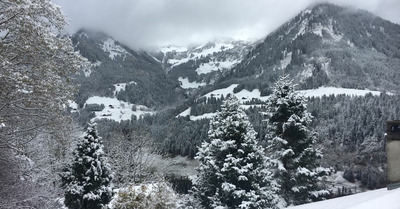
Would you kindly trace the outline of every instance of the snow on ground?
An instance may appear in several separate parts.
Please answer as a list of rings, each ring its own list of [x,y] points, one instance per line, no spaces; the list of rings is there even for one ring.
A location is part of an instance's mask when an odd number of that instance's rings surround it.
[[[259,89],[253,89],[251,92],[245,89],[244,89],[239,92],[235,93],[234,94],[239,100],[241,103],[252,100],[254,98],[259,99],[265,101],[268,99],[268,96],[266,96],[262,97]],[[225,97],[229,94],[233,94],[233,91],[238,85],[239,84],[232,84],[232,85],[226,88],[220,89],[215,90],[208,93],[201,97],[211,98],[210,97],[220,98],[223,95]]]
[[[182,52],[180,53],[186,52],[186,56],[185,56],[180,59],[168,59],[168,63],[172,65],[172,68],[179,65],[187,62],[191,59],[198,59],[202,57],[205,57],[209,55],[234,48],[234,45],[230,43],[218,43],[208,48],[204,48],[204,45],[197,47],[193,50],[188,50],[188,48],[180,47],[164,47],[159,50],[164,53],[175,51],[176,52]],[[213,61],[204,65],[199,67],[196,71],[199,74],[206,73],[220,69],[224,68],[231,68],[233,65],[238,63],[237,59],[236,60],[228,61],[223,62]]]
[[[171,68],[172,68],[181,64],[185,63],[189,61],[189,58],[183,58],[181,59],[170,59],[169,58],[168,63],[172,65]]]
[[[211,61],[207,63],[202,63],[196,70],[196,71],[198,75],[202,74],[206,74],[214,71],[218,71],[220,69],[229,69],[239,62],[239,60],[230,60],[226,61],[221,61],[223,62],[215,61]]]
[[[235,65],[241,61],[239,60],[226,60],[228,61],[218,62],[217,62],[219,66],[219,68],[224,69],[230,69]]]
[[[211,54],[219,52],[224,50],[228,50],[234,48],[234,45],[230,43],[216,43],[215,45],[209,48],[205,49],[198,53],[194,53],[193,55],[197,58],[204,56],[204,57]]]
[[[285,51],[285,57],[282,61],[281,59],[281,63],[279,64],[281,64],[280,69],[285,69],[290,63],[292,59],[292,52],[291,52],[286,53]]]
[[[179,77],[178,79],[181,84],[181,87],[185,89],[193,88],[197,88],[203,86],[204,86],[207,84],[205,83],[189,82],[189,80],[190,79],[186,78]]]
[[[78,106],[78,105],[75,101],[69,100],[68,101],[69,106],[68,104],[68,106],[72,109],[71,112],[77,112]]]
[[[329,41],[338,42],[342,39],[343,36],[339,34],[335,34],[334,30],[333,29],[333,20],[331,19],[328,21],[330,22],[328,26],[324,26],[320,23],[314,24],[313,29],[312,27],[312,32],[317,35],[323,37],[323,30],[330,35],[332,39]],[[326,41],[328,40],[323,40]]]
[[[184,111],[176,116],[176,118],[179,117],[185,117],[190,115],[191,109],[190,107]]]
[[[120,83],[114,84],[115,89],[114,94],[115,96],[118,92],[122,91],[125,91],[127,85],[132,84],[137,85],[137,83],[133,81],[132,81],[128,83]]]
[[[197,116],[190,116],[190,120],[194,121],[204,119],[208,119],[212,118],[217,114],[215,113],[205,113],[205,114]]]
[[[307,24],[308,24],[308,20],[307,18],[303,20],[302,20],[300,24],[301,24],[300,27],[299,31],[298,32],[292,40],[295,40],[299,35],[303,35],[305,33]]]
[[[373,94],[373,95],[377,96],[381,94],[381,92],[377,91],[366,90],[352,89],[343,88],[331,87],[321,87],[317,89],[304,90],[300,90],[299,92],[304,94],[304,96],[309,97],[321,97],[324,95],[328,96],[331,95],[335,95],[335,96],[344,94],[348,96],[363,96],[369,93]]]
[[[110,38],[109,38],[103,42],[102,48],[104,52],[108,52],[109,54],[110,59],[114,60],[116,56],[124,56],[124,59],[128,53],[125,49],[120,46],[115,44],[114,40]]]
[[[381,189],[360,193],[343,197],[312,203],[288,208],[292,209],[380,209],[378,208],[387,209],[400,209],[400,189],[390,190],[384,188]]]
[[[301,90],[297,91],[307,97],[319,97],[333,95],[338,96],[336,95],[358,96],[363,96],[369,93],[373,95],[377,96],[381,94],[381,92],[377,91],[366,90],[352,89],[333,87],[321,87],[317,89]],[[249,101],[253,99],[258,99],[262,101],[266,101],[270,96],[261,96],[261,93],[259,89],[254,89],[251,91],[244,89],[239,92],[235,93],[234,94],[239,100],[242,103]],[[203,97],[210,98],[212,97],[219,98],[223,95],[225,98],[229,94],[233,94],[234,89],[239,85],[237,84],[233,84],[228,87],[212,91],[202,96]],[[208,113],[198,116],[190,116],[190,120],[196,120],[205,118],[209,118],[213,117],[216,113]],[[175,117],[183,116],[187,116],[191,111],[186,110]],[[249,105],[241,105],[245,108],[249,108]]]
[[[105,108],[101,111],[95,111],[96,116],[91,120],[104,119],[110,119],[119,122],[123,120],[130,120],[132,115],[135,115],[138,119],[141,116],[148,114],[153,114],[156,112],[149,110],[146,106],[140,105],[135,105],[127,102],[121,101],[115,98],[111,98],[98,96],[95,96],[88,98],[85,104],[104,104]],[[137,108],[134,112],[133,107]]]
[[[356,181],[355,183],[350,182],[343,177],[344,173],[344,171],[335,171],[337,172],[332,172],[331,175],[324,177],[326,182],[330,182],[325,184],[330,188],[328,189],[334,193],[334,194],[338,194],[338,190],[344,188],[351,190],[351,193],[356,193],[365,192],[366,190],[365,188],[364,190],[360,182]]]
[[[235,88],[239,85],[237,84],[233,84],[228,87],[220,89],[215,90],[208,93],[202,96],[202,97],[211,98],[209,97],[214,97],[218,98],[221,97],[222,94],[224,97],[228,94],[232,94],[234,89]]]
[[[208,63],[203,63],[196,69],[196,73],[199,75],[202,74],[206,74],[211,72],[213,71],[217,71],[218,69],[218,67],[212,64]]]

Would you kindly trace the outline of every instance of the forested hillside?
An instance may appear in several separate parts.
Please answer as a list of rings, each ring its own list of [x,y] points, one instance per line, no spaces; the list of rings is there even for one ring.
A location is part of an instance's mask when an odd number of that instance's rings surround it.
[[[0,3],[0,172],[0,208],[127,208],[256,208],[260,207],[281,208],[386,186],[386,152],[385,133],[386,121],[400,119],[400,26],[365,11],[324,3],[309,7],[260,40],[252,42],[229,39],[184,47],[167,46],[151,51],[133,49],[100,31],[82,29],[70,36],[60,35],[66,22],[59,8],[48,0],[22,1],[7,1]]]
[[[114,135],[121,135],[128,139],[135,137],[145,137],[152,141],[163,154],[174,156],[179,155],[194,157],[200,144],[207,139],[208,124],[210,116],[219,110],[225,95],[217,95],[209,97],[200,97],[212,91],[225,88],[237,83],[232,93],[259,90],[260,96],[266,98],[271,92],[270,87],[277,77],[285,73],[290,75],[298,85],[296,89],[308,89],[323,86],[329,86],[358,89],[370,89],[394,93],[398,91],[398,80],[395,73],[400,62],[398,55],[399,48],[398,33],[400,27],[365,11],[348,9],[330,4],[319,4],[304,11],[286,23],[269,35],[247,54],[245,58],[230,71],[226,70],[215,83],[207,81],[178,106],[157,111],[156,114],[144,116],[140,119],[118,123],[111,120],[105,120],[101,122],[103,128],[99,130],[106,140],[112,140]],[[384,93],[379,96],[368,95],[364,96],[326,96],[309,98],[308,107],[314,119],[311,125],[318,134],[319,145],[327,153],[325,165],[346,172],[346,178],[352,181],[358,180],[368,188],[375,188],[384,186],[385,173],[384,130],[386,120],[397,119],[399,110],[396,106],[397,95]],[[199,66],[214,61],[221,60],[221,56],[231,59],[235,45],[228,45],[208,44],[191,50],[171,47],[163,49],[161,54],[153,54],[156,58],[142,52],[147,64],[155,69],[162,65],[165,71],[163,76],[160,71],[156,71],[162,77],[173,83],[179,78],[187,78],[189,82],[204,82],[200,77],[192,77],[191,72],[200,76]],[[140,84],[128,84],[125,90],[115,94],[118,99],[132,102],[159,101],[146,103],[156,105],[163,104],[177,92],[181,92],[178,87],[172,95],[150,90],[157,99],[149,100],[148,95],[141,97],[135,90]],[[92,68],[93,76],[101,72],[107,80],[115,77],[113,82],[142,82],[137,77],[118,79],[117,75],[125,75],[120,71],[107,71],[100,66],[115,65],[102,50],[86,50],[84,44],[78,44],[78,49],[89,56],[89,60],[98,53],[105,57],[99,66]],[[264,101],[251,97],[245,102],[250,120],[258,134],[258,139],[265,144],[266,130],[263,117],[259,114],[263,107]],[[83,124],[94,116],[93,111],[97,111],[86,106],[78,116]],[[77,35],[75,42],[79,43],[77,37],[83,38],[82,43],[90,42],[85,35]],[[104,88],[104,79],[94,80]],[[122,63],[126,62],[124,56],[115,56]],[[108,87],[105,94],[112,96],[112,88]],[[207,50],[214,50],[218,53],[206,54]],[[157,80],[157,85],[162,84],[161,80]],[[185,111],[189,111],[187,115],[181,113]],[[91,63],[98,62],[94,58]]]
[[[184,93],[180,87],[178,81],[168,78],[158,60],[145,51],[136,51],[132,50],[103,33],[93,31],[81,30],[76,33],[72,38],[75,49],[78,51],[92,63],[90,68],[81,72],[77,79],[79,86],[79,91],[76,97],[76,101],[81,108],[90,96],[104,96],[111,97],[116,89],[113,84],[122,83],[129,83],[126,87],[115,96],[120,100],[135,104],[144,105],[148,107],[155,107],[172,105],[184,99]]]
[[[316,88],[322,86],[330,86],[378,90],[397,91],[399,86],[398,68],[400,61],[399,49],[400,45],[400,26],[383,19],[365,11],[341,7],[331,4],[320,4],[305,10],[270,34],[250,52],[244,60],[232,70],[230,75],[220,80],[227,83],[231,78],[253,78],[243,80],[247,82],[257,83],[272,82],[284,72],[290,75],[300,84],[301,88]]]

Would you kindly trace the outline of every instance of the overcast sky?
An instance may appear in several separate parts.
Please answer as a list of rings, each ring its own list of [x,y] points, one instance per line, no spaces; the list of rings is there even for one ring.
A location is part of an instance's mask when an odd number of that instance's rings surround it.
[[[190,44],[202,43],[222,38],[249,39],[259,39],[264,37],[269,33],[310,5],[322,1],[316,0],[53,0],[62,10],[69,20],[69,25],[66,30],[70,33],[75,32],[81,28],[89,28],[103,31],[123,43],[133,48],[141,48],[170,45],[184,46]],[[350,6],[366,10],[400,25],[400,0],[327,0],[338,5]]]

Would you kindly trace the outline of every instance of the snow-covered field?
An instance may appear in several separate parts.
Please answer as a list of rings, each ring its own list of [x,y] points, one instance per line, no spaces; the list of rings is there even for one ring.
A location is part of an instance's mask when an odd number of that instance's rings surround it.
[[[191,82],[187,79],[189,78],[185,78],[179,77],[178,79],[181,84],[181,87],[185,89],[194,88],[196,88],[206,85],[206,83],[203,83]]]
[[[239,60],[230,60],[228,61],[211,61],[208,63],[204,63],[199,66],[196,70],[196,71],[198,75],[202,74],[206,74],[215,71],[217,71],[221,69],[229,69],[231,68],[239,62]]]
[[[306,97],[318,97],[334,95],[363,96],[369,93],[375,95],[379,95],[382,93],[378,91],[365,90],[353,89],[333,87],[321,87],[317,89],[302,90],[296,91],[298,92]],[[262,97],[259,89],[253,89],[251,92],[244,89],[234,95],[243,102],[246,101],[253,99],[251,98],[259,99],[264,101],[268,99],[268,96]],[[232,94],[234,89],[239,85],[237,84],[233,84],[226,88],[218,89],[208,93],[203,96],[208,98],[212,96],[217,97],[224,95],[224,97],[229,94]]]
[[[321,87],[317,89],[303,90],[299,91],[299,92],[304,94],[304,96],[309,97],[321,97],[324,95],[328,96],[331,95],[342,95],[344,94],[350,96],[364,96],[369,93],[371,93],[373,95],[377,96],[381,94],[381,92],[377,91],[366,90],[352,89],[343,88],[331,87]]]
[[[319,97],[333,95],[338,96],[336,95],[359,96],[364,96],[370,93],[373,95],[377,96],[382,93],[378,91],[365,90],[353,89],[333,87],[321,87],[317,89],[302,90],[296,91],[298,92],[306,97]],[[254,99],[258,99],[262,101],[266,101],[270,96],[261,96],[261,93],[259,89],[254,89],[251,91],[244,89],[237,93],[233,93],[233,91],[239,84],[233,84],[228,87],[212,91],[202,96],[203,97],[210,98],[212,97],[219,98],[222,96],[226,97],[229,94],[234,94],[238,98],[241,103]],[[187,109],[183,112],[176,116],[188,116],[189,114],[191,120],[197,120],[205,118],[209,118],[215,115],[214,113],[207,113],[203,115],[197,116],[190,116],[190,111],[191,110]],[[243,106],[243,108],[248,108],[248,106]]]
[[[137,85],[137,83],[133,81],[132,81],[128,83],[118,83],[113,85],[115,88],[114,94],[115,96],[118,92],[122,91],[125,91],[127,85],[132,84]]]
[[[400,189],[391,190],[383,189],[374,190],[347,196],[313,203],[291,207],[289,209],[400,209]]]
[[[121,101],[116,98],[103,97],[99,96],[95,96],[88,98],[85,104],[102,104],[106,107],[101,111],[95,111],[96,116],[92,120],[103,119],[110,119],[119,122],[123,120],[130,120],[132,115],[134,115],[138,118],[146,114],[154,114],[154,112],[150,110],[145,106],[141,105],[136,105],[127,102]],[[135,105],[136,110],[132,110]]]

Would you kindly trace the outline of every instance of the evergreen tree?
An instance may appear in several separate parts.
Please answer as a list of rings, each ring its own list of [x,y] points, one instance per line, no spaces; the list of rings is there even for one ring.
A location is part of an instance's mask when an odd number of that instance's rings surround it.
[[[268,169],[268,165],[269,159],[265,156],[263,148],[257,144],[256,137],[256,133],[248,120],[247,116],[239,106],[239,101],[233,96],[228,96],[222,105],[221,110],[210,122],[209,138],[211,142],[203,142],[202,146],[200,147],[196,157],[200,162],[198,169],[198,178],[194,183],[194,187],[193,191],[195,196],[205,208],[243,208],[247,209],[254,208],[276,208],[278,198],[276,194],[277,188],[271,180],[271,173]]]
[[[267,150],[270,156],[274,170],[274,175],[280,187],[280,194],[284,199],[288,205],[292,204],[296,205],[317,200],[328,194],[328,191],[320,189],[317,184],[317,178],[326,172],[326,169],[319,167],[317,159],[323,158],[321,152],[314,147],[316,140],[316,133],[312,131],[308,128],[312,120],[311,114],[307,111],[305,98],[294,91],[295,86],[289,81],[287,76],[279,79],[270,97],[267,102],[266,112],[264,114],[267,118]]]
[[[65,205],[71,209],[79,209],[83,208],[88,209],[99,209],[110,201],[112,197],[112,175],[110,167],[106,160],[101,139],[98,135],[94,124],[89,124],[86,134],[82,139],[78,141],[77,147],[74,152],[75,158],[71,168],[67,171],[63,177],[63,182],[66,187],[65,198]]]

